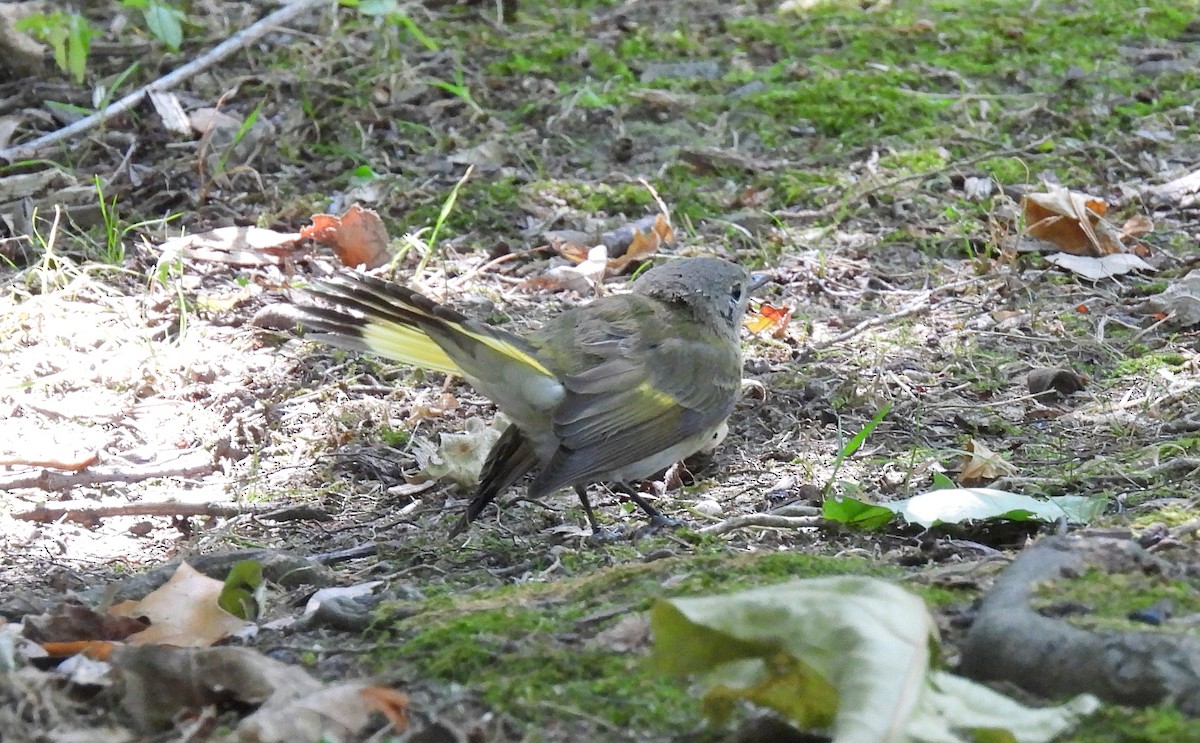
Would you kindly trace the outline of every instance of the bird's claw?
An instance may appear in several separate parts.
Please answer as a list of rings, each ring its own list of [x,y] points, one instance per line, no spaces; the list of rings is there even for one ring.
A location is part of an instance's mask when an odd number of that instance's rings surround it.
[[[620,540],[623,535],[623,530],[619,529],[593,528],[591,534],[586,537],[586,542],[593,545],[601,545],[610,544]]]

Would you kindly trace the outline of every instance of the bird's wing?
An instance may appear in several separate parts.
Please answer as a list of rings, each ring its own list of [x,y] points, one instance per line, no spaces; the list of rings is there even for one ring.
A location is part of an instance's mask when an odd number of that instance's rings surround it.
[[[614,306],[592,313],[576,335],[576,355],[589,361],[563,377],[566,394],[554,413],[554,428],[560,446],[533,485],[535,496],[569,485],[604,478],[605,474],[638,462],[718,426],[730,414],[740,388],[741,368],[740,350],[722,336],[696,329],[690,316],[677,314],[670,307],[632,295],[611,298],[633,306]]]

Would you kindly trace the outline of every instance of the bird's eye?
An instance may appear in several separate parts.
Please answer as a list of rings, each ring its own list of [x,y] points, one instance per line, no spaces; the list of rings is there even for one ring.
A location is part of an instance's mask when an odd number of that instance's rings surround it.
[[[734,285],[731,289],[731,296],[734,301],[739,301],[741,298],[743,290],[742,286],[740,284]]]

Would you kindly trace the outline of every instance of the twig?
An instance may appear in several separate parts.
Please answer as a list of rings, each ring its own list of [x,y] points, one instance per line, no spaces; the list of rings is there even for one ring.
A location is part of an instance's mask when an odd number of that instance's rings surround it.
[[[30,510],[12,514],[13,519],[49,523],[64,519],[86,524],[93,524],[104,518],[124,516],[179,516],[183,517],[204,516],[228,518],[244,515],[250,515],[272,521],[315,520],[322,521],[331,519],[328,513],[311,507],[297,507],[268,504],[252,504],[230,505],[206,503],[150,502],[110,505],[98,505],[92,501],[72,501],[38,506]]]
[[[912,303],[907,307],[892,313],[868,319],[848,330],[832,338],[812,345],[806,352],[810,353],[842,343],[872,328],[927,311],[936,305],[932,300],[934,294],[967,286],[986,280],[989,277],[973,277],[940,286],[924,292],[924,296]]]
[[[0,160],[12,162],[33,157],[49,146],[70,138],[96,127],[108,119],[132,108],[138,104],[152,91],[167,90],[189,78],[211,67],[267,34],[277,26],[285,23],[313,8],[322,5],[334,5],[328,0],[295,0],[219,44],[200,57],[112,103],[104,109],[67,126],[31,141],[6,148],[0,149]]]
[[[817,526],[826,520],[820,516],[782,516],[767,514],[749,514],[730,518],[716,524],[698,529],[698,533],[708,535],[721,535],[739,529],[757,527],[794,529]]]
[[[95,451],[78,454],[75,459],[69,460],[63,457],[50,456],[42,457],[28,457],[20,456],[8,457],[0,456],[0,466],[7,467],[23,466],[28,467],[40,467],[71,471],[79,471],[84,469],[98,461],[99,454]]]
[[[213,453],[203,450],[193,450],[168,460],[142,465],[116,465],[98,466],[75,472],[56,472],[48,470],[37,472],[19,472],[0,477],[0,490],[10,490],[22,488],[36,488],[49,491],[65,490],[70,488],[110,482],[131,483],[153,478],[172,477],[183,477],[207,474],[218,469]]]

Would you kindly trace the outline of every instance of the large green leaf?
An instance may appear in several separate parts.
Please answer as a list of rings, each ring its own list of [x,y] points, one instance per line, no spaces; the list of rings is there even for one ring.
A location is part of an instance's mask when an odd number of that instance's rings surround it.
[[[1085,697],[1061,708],[1031,710],[972,682],[930,670],[935,626],[921,599],[883,580],[853,576],[796,581],[719,597],[686,598],[658,601],[650,612],[655,641],[653,660],[657,668],[672,675],[697,675],[704,691],[704,711],[719,723],[743,700],[777,710],[802,729],[828,731],[837,743],[891,743],[895,742],[962,743],[976,730],[991,740],[1009,739],[1025,743],[1047,741],[1071,726],[1079,715],[1094,708],[1095,701]]]

